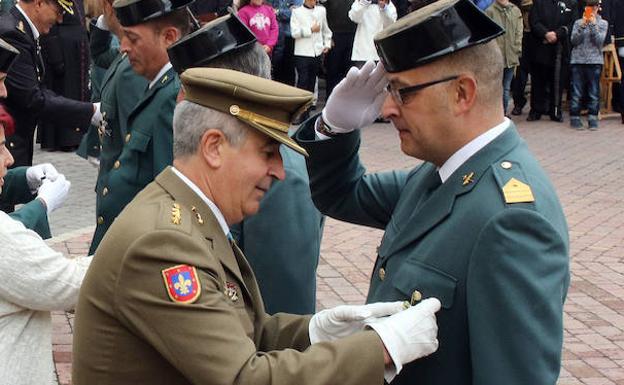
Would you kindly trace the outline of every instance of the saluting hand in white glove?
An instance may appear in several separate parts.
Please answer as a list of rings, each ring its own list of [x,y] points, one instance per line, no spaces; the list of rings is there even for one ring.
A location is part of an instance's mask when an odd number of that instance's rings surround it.
[[[324,341],[331,341],[348,336],[363,329],[367,322],[370,322],[376,319],[394,314],[405,309],[403,302],[382,302],[359,306],[353,305],[343,305],[321,311],[313,316],[309,324],[309,333],[311,344]]]
[[[346,76],[333,90],[322,112],[323,119],[334,133],[346,133],[372,124],[379,115],[382,106],[387,94],[385,90],[387,84],[386,73],[381,63],[375,65],[374,61],[367,61],[361,69],[353,67],[349,70]]]
[[[33,192],[37,190],[42,184],[44,180],[55,181],[59,175],[58,171],[56,169],[52,164],[48,163],[41,164],[29,167],[26,171],[26,175],[27,183],[29,187]]]
[[[49,214],[53,211],[62,206],[67,197],[71,184],[62,173],[57,176],[54,181],[45,179],[39,189],[37,198],[41,199],[44,203],[47,209],[47,213]]]

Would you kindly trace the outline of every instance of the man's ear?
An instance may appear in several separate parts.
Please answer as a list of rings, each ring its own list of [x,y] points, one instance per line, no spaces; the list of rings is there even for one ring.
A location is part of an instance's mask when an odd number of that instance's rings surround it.
[[[200,143],[200,155],[211,168],[218,168],[223,164],[224,147],[228,143],[222,131],[215,129],[209,129],[202,135]]]
[[[452,106],[455,117],[456,116],[462,115],[471,110],[476,102],[477,96],[477,81],[475,77],[469,73],[465,75],[461,75],[455,82],[455,87],[453,95]]]
[[[168,26],[162,30],[161,35],[166,47],[170,46],[179,40],[182,36],[181,31],[176,28],[172,26]]]

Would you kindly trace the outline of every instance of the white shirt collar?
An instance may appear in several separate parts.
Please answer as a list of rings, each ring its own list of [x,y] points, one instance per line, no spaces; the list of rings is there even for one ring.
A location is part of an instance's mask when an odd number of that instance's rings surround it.
[[[452,155],[438,170],[439,175],[443,183],[462,165],[473,155],[492,141],[506,130],[510,126],[510,121],[506,116],[503,122],[490,129],[477,137],[465,145]]]
[[[148,90],[149,89],[151,89],[162,76],[171,68],[172,68],[172,64],[169,62],[167,62],[161,69],[156,76],[149,84]]]
[[[230,233],[230,230],[225,219],[223,215],[219,209],[199,188],[199,187],[178,170],[174,167],[172,167],[172,171],[186,184],[207,204],[216,218],[222,230],[226,236]]]
[[[38,40],[40,34],[39,32],[26,13],[20,6],[19,4],[20,3],[16,4],[16,7],[21,13],[25,18],[31,29],[33,36],[34,40]]]

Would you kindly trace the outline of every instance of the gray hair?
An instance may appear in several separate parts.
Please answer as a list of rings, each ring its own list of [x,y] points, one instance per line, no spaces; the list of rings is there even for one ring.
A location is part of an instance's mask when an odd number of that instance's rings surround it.
[[[267,79],[271,79],[271,62],[269,57],[260,44],[256,43],[226,53],[210,61],[206,66],[212,68],[224,68],[246,73]]]
[[[248,129],[246,125],[235,118],[225,113],[184,100],[179,103],[174,110],[173,125],[173,154],[176,159],[187,157],[196,153],[202,137],[207,130],[212,129],[216,129],[222,132],[231,145],[237,147],[241,145],[246,137]]]
[[[441,59],[436,65],[439,71],[444,71],[446,76],[450,75],[449,70],[455,74],[464,71],[468,71],[472,72],[477,80],[478,85],[477,102],[483,105],[489,105],[492,103],[499,103],[502,98],[502,82],[504,62],[502,54],[498,45],[494,39],[486,44],[481,44],[458,51]]]

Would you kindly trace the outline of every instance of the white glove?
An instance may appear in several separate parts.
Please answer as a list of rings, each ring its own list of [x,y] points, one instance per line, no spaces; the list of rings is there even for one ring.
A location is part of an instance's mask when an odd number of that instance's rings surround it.
[[[103,118],[100,108],[101,103],[99,102],[95,102],[97,103],[93,103],[94,108],[94,112],[92,116],[91,123],[93,125],[97,127],[99,127]]]
[[[109,31],[109,28],[106,20],[103,14],[99,16],[96,22],[96,27],[100,29],[105,31]]]
[[[42,184],[44,180],[55,181],[59,175],[58,171],[56,169],[52,164],[48,163],[41,164],[29,167],[26,171],[26,175],[27,183],[32,192],[36,191]]]
[[[618,50],[618,54],[619,56],[624,58],[624,45],[623,47],[619,47]]]
[[[48,214],[60,207],[61,207],[67,197],[71,183],[67,180],[63,174],[59,174],[55,181],[47,180],[44,181],[38,191],[38,198],[42,200],[46,204]]]
[[[395,366],[396,371],[392,376],[399,374],[403,365],[421,357],[428,355],[436,351],[438,347],[437,333],[438,329],[435,314],[441,307],[440,301],[434,297],[423,300],[413,307],[384,319],[367,323],[368,326],[375,330],[381,339]],[[386,382],[392,380],[386,377]]]
[[[375,65],[374,61],[367,61],[361,69],[351,68],[344,79],[334,88],[322,112],[323,121],[336,133],[346,133],[372,124],[379,115],[383,103],[387,94],[385,88],[387,84],[386,73],[381,63]]]
[[[331,341],[348,336],[363,329],[367,322],[373,321],[379,317],[383,317],[397,313],[405,309],[403,302],[382,302],[365,305],[356,306],[352,305],[343,305],[321,311],[313,316],[309,324],[309,333],[311,344],[324,341]]]

